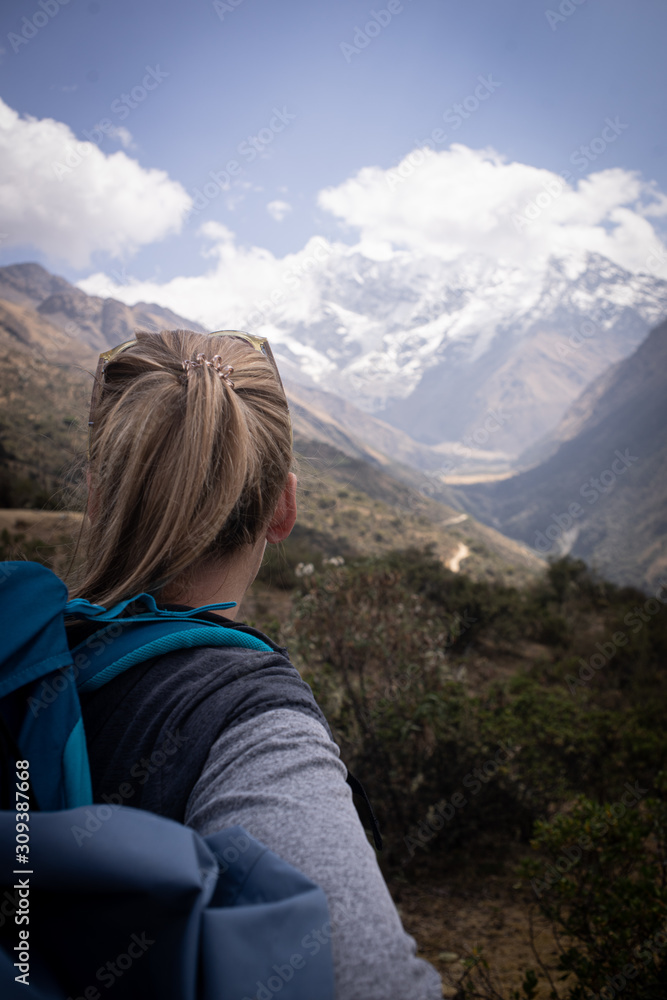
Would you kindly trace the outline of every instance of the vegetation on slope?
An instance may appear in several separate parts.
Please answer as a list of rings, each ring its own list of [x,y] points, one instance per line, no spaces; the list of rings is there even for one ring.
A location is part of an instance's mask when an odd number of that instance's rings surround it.
[[[90,394],[91,376],[72,366],[54,364],[37,355],[27,354],[18,356],[0,341],[0,508],[68,509],[72,507],[73,497],[71,490],[73,470],[81,466],[80,458],[86,451],[87,398]]]
[[[517,996],[532,996],[537,989],[576,1000],[610,987],[631,998],[658,997],[667,979],[667,877],[667,739],[662,721],[666,702],[667,592],[659,589],[654,597],[593,578],[581,561],[553,562],[544,578],[523,590],[452,574],[429,552],[412,549],[337,565],[327,564],[299,579],[300,596],[282,633],[330,721],[346,763],[367,787],[386,840],[382,861],[389,876],[413,882],[442,880],[491,856],[498,871],[509,864],[527,909],[536,907],[555,930],[556,956],[517,977]],[[472,952],[464,962],[457,987],[463,996],[500,997],[482,956]],[[483,666],[491,653],[499,668],[490,676]]]

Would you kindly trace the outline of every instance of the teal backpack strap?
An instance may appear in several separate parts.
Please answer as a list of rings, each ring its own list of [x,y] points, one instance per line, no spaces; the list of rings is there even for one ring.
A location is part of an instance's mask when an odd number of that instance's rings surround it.
[[[159,609],[153,595],[149,593],[143,592],[118,603],[112,608],[108,610],[100,605],[94,604],[85,599],[75,599],[68,601],[65,607],[65,614],[100,621],[108,621],[119,618],[123,611],[132,604],[141,602],[148,607],[148,613],[133,617],[145,619],[152,617],[159,619],[172,619],[177,620],[191,617],[205,612],[228,609],[236,606],[236,602],[213,603],[193,609],[178,611]]]
[[[217,604],[182,612],[159,610],[152,595],[140,594],[109,609],[81,600],[68,601],[66,585],[51,571],[40,564],[28,562],[0,562],[0,745],[0,775],[15,773],[16,760],[30,761],[30,793],[40,810],[54,810],[89,805],[92,801],[89,765],[78,690],[95,690],[133,665],[174,650],[203,646],[234,646],[271,652],[271,647],[255,636],[225,625],[196,619],[203,612],[229,608],[234,604]],[[64,623],[66,617],[87,619],[103,627],[74,650],[69,649]],[[149,610],[130,618],[119,618],[129,604],[139,601]],[[4,798],[10,787],[4,780],[0,789],[0,808],[7,808]]]
[[[121,619],[101,630],[72,650],[73,661],[77,672],[77,688],[84,693],[96,690],[134,665],[175,650],[199,647],[235,647],[272,652],[272,648],[257,637],[242,631],[213,623],[182,619],[170,620],[164,617],[157,621],[149,616],[139,616],[129,619]],[[186,614],[194,615],[203,609],[197,609]],[[174,615],[182,616],[184,612],[175,612]]]

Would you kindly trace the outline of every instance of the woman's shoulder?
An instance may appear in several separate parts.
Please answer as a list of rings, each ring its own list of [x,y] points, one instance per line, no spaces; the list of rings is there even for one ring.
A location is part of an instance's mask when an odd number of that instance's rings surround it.
[[[199,729],[208,721],[217,731],[276,708],[291,708],[315,716],[320,722],[324,719],[310,688],[291,661],[287,651],[256,630],[242,627],[271,645],[269,650],[206,646],[176,650],[134,666],[91,694],[82,696],[82,706],[89,736],[94,738],[97,731],[115,715],[127,721],[142,717],[153,722],[158,719],[182,724],[194,718]]]
[[[156,755],[161,762],[155,775],[147,778],[132,804],[181,819],[185,801],[215,740],[226,730],[276,709],[292,709],[320,722],[329,733],[329,727],[311,691],[290,660],[285,649],[276,646],[268,651],[231,647],[199,647],[174,651],[133,667],[93,693],[82,697],[82,708],[96,799],[125,782],[137,762]],[[170,792],[166,798],[161,791],[169,784]],[[181,786],[181,794],[174,795],[176,785]]]

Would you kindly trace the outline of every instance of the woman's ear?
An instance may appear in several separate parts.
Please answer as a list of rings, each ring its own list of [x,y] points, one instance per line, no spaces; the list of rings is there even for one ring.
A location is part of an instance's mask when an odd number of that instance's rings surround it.
[[[295,524],[297,512],[296,499],[296,490],[297,480],[294,473],[289,473],[288,479],[266,533],[267,542],[276,544],[287,538]]]

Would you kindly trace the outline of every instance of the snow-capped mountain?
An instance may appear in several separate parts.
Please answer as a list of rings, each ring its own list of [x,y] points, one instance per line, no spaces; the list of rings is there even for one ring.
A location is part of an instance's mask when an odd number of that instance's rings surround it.
[[[498,474],[519,467],[518,456],[551,432],[583,389],[611,364],[627,358],[667,314],[667,282],[647,273],[632,273],[599,254],[583,253],[519,263],[468,252],[450,260],[409,250],[376,255],[317,237],[300,253],[277,261],[266,254],[230,269],[221,258],[216,281],[221,305],[209,311],[207,321],[220,320],[210,329],[240,327],[269,337],[286,380],[339,397],[394,428],[433,451],[420,452],[409,463],[442,474]],[[77,335],[98,347],[118,342],[120,326],[184,324],[171,308],[147,306],[130,285],[126,290],[134,305],[80,291],[59,279],[59,287],[39,288],[40,311],[68,331],[75,322]],[[7,298],[18,296],[25,269],[35,264],[2,269]],[[209,278],[200,282],[203,295],[212,286]],[[348,430],[360,433],[356,417]]]
[[[311,274],[299,294],[265,312],[261,329],[276,345],[280,361],[291,378],[338,394],[423,442],[433,445],[458,442],[470,454],[476,450],[496,452],[510,461],[555,426],[582,389],[612,363],[631,355],[654,325],[667,315],[667,282],[646,274],[631,273],[599,255],[589,253],[520,266],[479,256],[467,256],[450,262],[410,252],[375,261],[359,253],[333,254]]]

